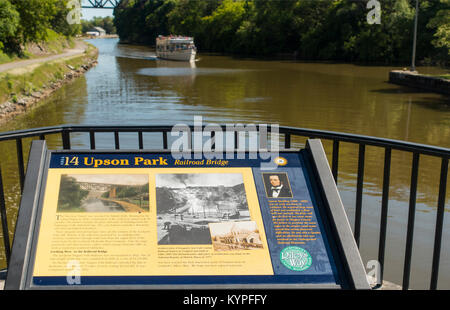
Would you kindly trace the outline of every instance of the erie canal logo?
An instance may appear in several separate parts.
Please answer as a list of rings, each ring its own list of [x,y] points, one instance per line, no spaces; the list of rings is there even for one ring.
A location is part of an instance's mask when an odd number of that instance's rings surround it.
[[[283,249],[280,254],[280,260],[284,266],[291,270],[298,271],[303,271],[308,269],[312,264],[312,258],[308,251],[300,247],[292,246]]]

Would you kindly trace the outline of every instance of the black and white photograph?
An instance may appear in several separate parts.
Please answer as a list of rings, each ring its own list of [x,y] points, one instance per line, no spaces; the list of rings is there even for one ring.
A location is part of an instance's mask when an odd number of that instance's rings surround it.
[[[249,211],[243,178],[241,173],[216,173],[196,173],[180,174],[156,174],[156,198],[158,241],[158,245],[173,244],[211,244],[211,237],[208,224],[233,221],[246,221],[250,219]]]
[[[268,198],[293,198],[292,192],[287,173],[262,173],[263,181],[265,186],[266,194]]]
[[[241,222],[233,222],[213,223],[209,224],[211,233],[211,237],[213,245],[215,251],[245,250],[254,249],[262,249],[263,245],[256,222],[254,221],[245,221]]]

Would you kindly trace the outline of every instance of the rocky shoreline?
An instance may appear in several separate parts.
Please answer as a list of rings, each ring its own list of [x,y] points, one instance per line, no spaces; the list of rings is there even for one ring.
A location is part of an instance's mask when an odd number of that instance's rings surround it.
[[[0,124],[7,122],[16,116],[25,112],[38,102],[50,96],[54,92],[66,84],[71,82],[82,75],[89,70],[97,65],[98,63],[97,59],[90,58],[85,64],[83,64],[76,68],[70,65],[66,65],[69,71],[64,74],[63,78],[45,85],[39,91],[29,92],[17,97],[15,100],[11,99],[3,103],[0,103]]]

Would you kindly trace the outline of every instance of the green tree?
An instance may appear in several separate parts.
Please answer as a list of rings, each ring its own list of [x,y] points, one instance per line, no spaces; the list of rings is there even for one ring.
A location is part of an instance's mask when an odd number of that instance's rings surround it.
[[[174,5],[172,9],[168,14],[168,29],[169,33],[177,35],[185,35],[194,37],[199,48],[207,48],[208,40],[210,35],[206,30],[206,26],[207,24],[204,17],[211,15],[218,6],[220,1],[216,0],[206,1],[190,0],[172,0]]]
[[[69,0],[61,0],[55,2],[53,15],[51,17],[49,22],[51,29],[58,33],[62,34],[66,36],[74,36],[81,33],[81,25],[75,24],[70,25],[67,21],[67,17],[72,9],[67,7]]]
[[[47,36],[47,29],[51,27],[51,22],[53,17],[57,11],[57,0],[11,0],[11,2],[16,8],[20,15],[19,33],[23,42],[35,42],[45,40]]]
[[[15,46],[16,46],[16,40],[15,36],[17,29],[19,25],[19,13],[16,11],[14,6],[7,0],[0,0],[0,50],[4,50],[4,49],[8,50]]]
[[[450,60],[450,0],[440,0],[440,5],[437,11],[435,16],[431,19],[427,25],[427,28],[433,30],[433,37],[431,41],[432,45],[437,49],[437,53],[441,56],[441,60],[448,63]]]
[[[93,22],[89,20],[90,21],[82,19],[81,22],[81,32],[84,33],[88,32],[89,31],[94,27]]]
[[[150,1],[134,0],[122,0],[119,4],[114,10],[114,24],[117,29],[117,32],[122,42],[127,42],[142,43],[146,42],[146,36],[142,35],[146,32],[145,21],[146,15],[144,11],[145,6],[147,2],[155,2],[154,0]]]
[[[381,24],[369,24],[367,20],[368,10],[367,1],[345,0],[291,0],[283,1],[261,0],[213,0],[209,1],[189,0],[123,0],[115,12],[114,22],[121,40],[130,42],[154,44],[157,34],[179,34],[193,36],[199,51],[203,50],[258,55],[271,55],[279,53],[295,53],[300,59],[309,59],[408,64],[411,58],[415,8],[415,0],[381,0]],[[417,57],[419,61],[429,58],[448,60],[450,41],[449,0],[420,0],[420,9],[418,30]]]
[[[327,26],[329,22],[329,18],[330,12],[333,7],[333,2],[326,0],[320,0],[314,1],[306,0],[297,1],[294,14],[293,21],[294,32],[298,34],[299,38],[297,43],[296,50],[298,54],[298,57],[306,59],[314,59],[318,57],[318,53],[322,50],[323,46],[330,39],[324,39],[324,37],[327,33]]]
[[[94,17],[91,21],[92,26],[90,27],[99,27],[103,28],[106,32],[108,34],[114,34],[116,33],[116,29],[113,22],[113,18],[109,16],[105,17]]]
[[[245,14],[244,2],[240,1],[236,2],[232,0],[223,0],[219,7],[210,15],[202,18],[202,21],[205,25],[205,32],[209,35],[205,36],[204,48],[221,52],[227,52],[234,51],[234,44],[231,43],[235,41],[235,36],[243,21]]]
[[[58,199],[58,210],[71,210],[80,208],[82,200],[87,196],[89,192],[80,188],[80,185],[76,181],[76,179],[67,175],[61,175],[60,189]]]
[[[354,29],[353,34],[352,58],[359,61],[368,62],[376,62],[387,63],[400,62],[404,63],[410,61],[411,52],[414,10],[407,0],[386,0],[381,7],[381,24],[368,24],[365,20],[365,11],[363,9],[360,15],[364,16]]]

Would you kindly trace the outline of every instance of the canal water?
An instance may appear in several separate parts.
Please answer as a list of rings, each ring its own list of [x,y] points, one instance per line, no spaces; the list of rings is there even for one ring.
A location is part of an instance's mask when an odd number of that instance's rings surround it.
[[[402,140],[446,147],[450,147],[450,107],[449,98],[438,94],[423,92],[387,83],[389,71],[398,67],[352,65],[348,64],[307,62],[288,60],[266,60],[199,54],[199,60],[192,66],[184,63],[154,60],[154,50],[147,47],[118,44],[117,39],[98,39],[89,41],[99,48],[99,64],[84,76],[63,87],[27,113],[2,126],[2,131],[66,124],[109,125],[125,125],[192,124],[195,116],[202,116],[204,123],[261,123],[335,131]],[[440,161],[423,155],[420,160],[420,165],[411,278],[411,288],[427,289],[430,281],[438,189]],[[386,253],[384,269],[385,279],[400,284],[402,281],[408,211],[411,155],[393,151]],[[377,259],[381,205],[383,170],[383,152],[368,146],[366,151],[361,248],[364,264]],[[358,146],[343,143],[340,148],[338,185],[351,224],[354,219],[355,192]],[[6,191],[9,221],[13,222],[17,212],[19,186],[14,143],[1,145],[0,160]],[[438,288],[450,289],[450,238],[449,199],[447,198],[439,282]],[[139,148],[136,135],[120,134],[120,148]],[[109,148],[114,140],[113,134],[96,134],[98,149]],[[73,135],[72,147],[77,148],[89,148],[89,136]],[[145,148],[162,148],[160,137],[144,134]],[[419,72],[429,74],[446,73],[442,69],[431,67],[418,67]],[[296,147],[304,147],[305,139],[292,139]],[[57,147],[60,142],[49,137],[49,147]],[[330,142],[324,141],[325,148],[330,149]],[[0,267],[4,265],[4,258],[0,258]]]
[[[86,212],[125,212],[125,211],[119,204],[112,202],[103,201],[99,199],[93,198],[83,201],[83,202],[81,206]]]

